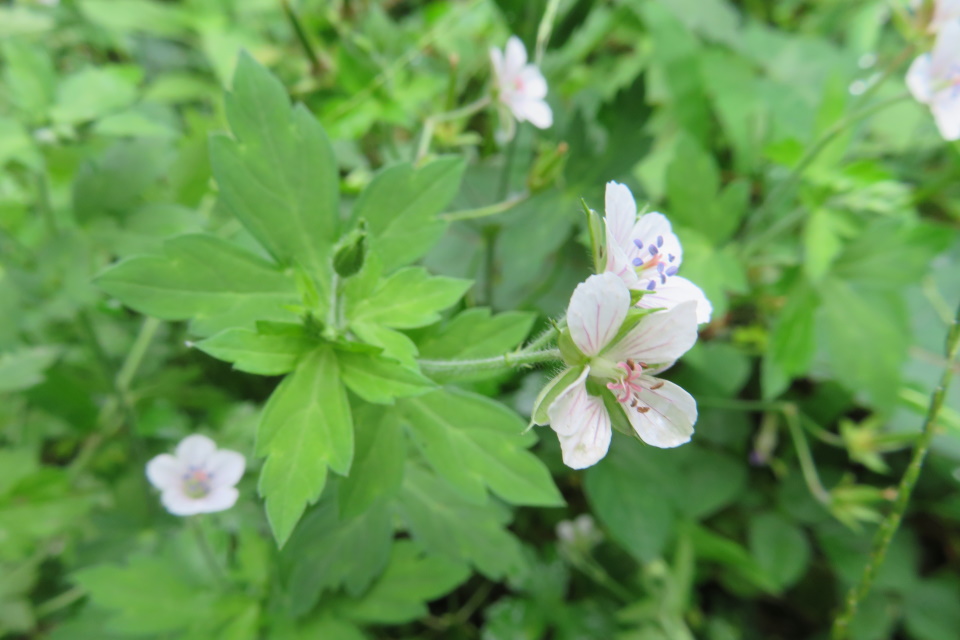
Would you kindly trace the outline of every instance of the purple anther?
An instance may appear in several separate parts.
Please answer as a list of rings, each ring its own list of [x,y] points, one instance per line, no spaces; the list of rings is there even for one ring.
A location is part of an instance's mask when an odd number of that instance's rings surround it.
[[[664,240],[662,235],[657,237],[657,246],[662,248]]]
[[[639,239],[634,239],[633,241],[636,246],[639,250],[643,248],[643,242]]]
[[[657,247],[651,244],[648,248],[649,253],[653,256],[657,255],[658,251]]]
[[[666,269],[665,274],[668,276],[673,276],[677,274],[678,272],[678,267],[676,266],[670,266],[670,267]]]
[[[668,259],[670,262],[674,262],[676,258],[675,257],[673,254],[668,254]]]
[[[649,292],[655,290],[656,286],[656,282],[655,281],[651,279],[648,284],[646,288]]]
[[[643,264],[643,260],[639,258],[635,258],[632,260],[632,264],[637,267],[641,266]]]
[[[661,284],[665,285],[666,283],[666,277],[665,275],[661,275]]]

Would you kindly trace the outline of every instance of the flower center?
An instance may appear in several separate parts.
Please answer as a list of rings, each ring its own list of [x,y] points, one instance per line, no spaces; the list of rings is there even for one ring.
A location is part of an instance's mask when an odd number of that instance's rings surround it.
[[[663,254],[661,250],[664,243],[662,234],[653,242],[646,244],[639,238],[633,240],[634,244],[641,253],[638,257],[634,258],[632,263],[639,275],[645,275],[650,278],[646,286],[647,291],[654,291],[658,284],[665,285],[668,277],[675,275],[678,271],[677,265],[673,264],[677,258],[672,254]]]
[[[515,90],[519,92],[522,92],[524,88],[524,84],[523,79],[519,76],[515,77],[513,82]]]
[[[644,388],[639,383],[645,365],[629,360],[617,364],[620,374],[616,381],[607,384],[607,388],[613,392],[618,402],[624,405],[624,410],[628,407],[635,410],[639,413],[645,413],[650,410],[649,405],[640,399],[640,393]],[[658,381],[651,389],[659,388],[663,383]]]
[[[183,491],[186,496],[190,498],[197,499],[205,497],[210,493],[211,487],[210,483],[214,475],[209,473],[203,469],[191,466],[189,470],[183,475]]]

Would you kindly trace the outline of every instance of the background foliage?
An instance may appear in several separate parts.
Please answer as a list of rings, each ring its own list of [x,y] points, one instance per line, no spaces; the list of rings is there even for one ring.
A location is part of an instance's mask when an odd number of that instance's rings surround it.
[[[904,4],[876,1],[560,0],[543,60],[556,126],[542,133],[523,126],[512,143],[498,145],[494,112],[437,124],[431,161],[412,166],[424,119],[480,97],[488,80],[488,50],[516,32],[532,51],[546,6],[538,1],[300,2],[293,6],[317,60],[306,55],[283,3],[272,0],[64,0],[59,5],[24,1],[0,4],[0,634],[15,638],[544,638],[822,638],[843,592],[858,577],[878,514],[885,511],[943,363],[941,345],[960,290],[960,153],[940,139],[924,106],[899,100],[905,63],[925,41]],[[416,375],[395,362],[493,356],[515,348],[558,316],[590,267],[580,197],[599,210],[606,180],[627,182],[638,199],[669,214],[685,247],[684,275],[705,289],[716,310],[697,347],[669,375],[697,398],[701,413],[692,444],[664,452],[621,438],[602,463],[583,473],[564,469],[552,432],[520,432],[547,371],[493,372],[453,381]],[[960,395],[953,389],[908,518],[853,631],[854,638],[953,639],[959,630]],[[245,455],[261,486],[247,473],[237,508],[189,523],[165,514],[142,473],[147,460],[196,430]],[[335,346],[298,361],[305,334],[289,329],[305,299],[323,310],[324,291],[310,291],[300,273],[276,270],[270,258],[310,262],[326,251],[363,217],[380,264],[353,278],[344,322],[383,354]],[[262,435],[272,425],[307,424],[338,411],[347,427],[297,449]],[[332,226],[303,229],[264,223],[265,209],[295,222],[305,201]],[[439,217],[512,199],[519,203],[496,216],[456,221]],[[260,122],[243,105],[266,96],[269,118]],[[267,201],[255,183],[276,187],[285,199]],[[890,98],[890,106],[860,119],[860,109]],[[228,289],[220,265],[243,287]],[[804,152],[826,143],[808,166]]]

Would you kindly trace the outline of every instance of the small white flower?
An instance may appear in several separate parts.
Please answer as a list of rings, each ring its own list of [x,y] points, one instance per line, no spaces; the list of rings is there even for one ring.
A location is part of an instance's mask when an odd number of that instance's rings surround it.
[[[936,33],[952,22],[960,21],[960,0],[936,0],[935,5],[934,13],[927,30],[932,33]]]
[[[497,100],[509,110],[515,119],[521,122],[527,121],[541,129],[549,128],[553,121],[551,108],[544,99],[547,94],[547,84],[539,68],[533,64],[527,64],[527,52],[521,40],[515,36],[511,36],[503,52],[496,48],[491,48],[490,55],[493,69]]]
[[[592,517],[588,514],[581,514],[573,520],[565,520],[558,523],[556,527],[557,538],[562,544],[590,549],[601,541],[603,536],[597,527]]]
[[[151,484],[161,491],[161,500],[165,508],[174,515],[185,516],[226,510],[234,505],[239,495],[235,486],[245,472],[245,459],[240,453],[224,449],[218,450],[212,440],[202,435],[192,435],[183,439],[176,448],[175,455],[161,454],[150,460],[146,468],[146,474]]]
[[[541,394],[534,411],[535,422],[539,406],[548,400],[547,421],[558,435],[565,464],[577,470],[597,463],[607,453],[612,433],[611,411],[622,411],[636,433],[645,443],[662,448],[676,447],[689,441],[697,416],[696,401],[678,385],[651,376],[670,365],[693,346],[697,338],[695,302],[681,303],[668,310],[649,313],[623,335],[617,338],[631,307],[630,293],[625,283],[612,272],[592,276],[574,290],[567,312],[569,337],[582,354],[581,362],[568,362],[571,366],[548,384]],[[562,382],[566,387],[557,389]]]
[[[629,187],[615,182],[609,182],[606,187],[605,203],[606,248],[607,256],[606,271],[616,274],[630,289],[647,291],[636,305],[642,308],[660,308],[671,309],[683,302],[692,301],[696,302],[697,322],[704,323],[710,320],[712,306],[701,289],[690,281],[677,275],[682,259],[682,249],[678,238],[672,231],[671,224],[662,213],[652,212],[637,218],[637,207]]]
[[[908,71],[906,78],[907,85],[916,100],[929,106],[942,136],[947,140],[960,140],[960,20],[956,20],[943,27],[940,31],[932,51],[915,59]]]

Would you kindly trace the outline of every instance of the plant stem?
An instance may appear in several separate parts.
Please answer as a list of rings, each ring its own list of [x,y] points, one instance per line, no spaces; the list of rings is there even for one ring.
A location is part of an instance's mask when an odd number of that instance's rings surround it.
[[[830,493],[824,487],[820,479],[807,441],[801,426],[798,413],[792,405],[787,409],[783,410],[783,415],[798,455],[802,473],[805,482],[812,495],[820,502],[825,505],[829,505],[831,501]]]
[[[797,183],[804,172],[827,146],[831,142],[848,128],[867,117],[903,100],[910,97],[909,92],[903,92],[867,106],[838,121],[824,132],[805,152],[786,178],[773,189],[769,193],[755,213],[747,223],[745,232],[752,231],[775,211],[783,199]]]
[[[284,12],[292,26],[295,34],[310,62],[313,74],[317,75],[324,70],[325,66],[319,57],[313,46],[309,40],[297,15],[293,10],[288,0],[280,0]]]
[[[216,558],[200,519],[202,515],[187,517],[189,527],[193,532],[198,547],[216,581],[222,585],[227,584],[226,575]]]
[[[421,161],[428,153],[433,134],[438,123],[445,122],[469,116],[481,110],[491,103],[491,97],[487,95],[473,102],[454,110],[437,114],[430,116],[425,120],[424,125],[418,145],[415,158],[416,162]]]
[[[418,360],[419,364],[424,373],[441,373],[450,375],[467,374],[483,371],[493,371],[504,369],[525,367],[540,363],[561,360],[561,355],[558,349],[535,350],[528,350],[482,359],[458,360]]]
[[[86,591],[80,587],[74,587],[38,605],[35,610],[35,614],[38,619],[43,618],[53,613],[69,606],[86,595]]]
[[[500,202],[482,207],[458,211],[440,215],[439,218],[446,221],[458,221],[482,218],[503,213],[517,206],[530,198],[530,194],[527,190],[521,193]]]
[[[535,48],[534,59],[534,65],[541,66],[546,46],[550,38],[556,18],[560,2],[560,0],[548,0],[547,5],[542,18],[538,26]]]
[[[862,573],[858,584],[850,589],[842,611],[834,621],[831,636],[834,640],[843,640],[849,636],[849,627],[855,617],[859,604],[869,593],[876,575],[883,563],[890,544],[899,526],[905,512],[933,438],[938,417],[953,375],[952,363],[960,351],[960,306],[949,331],[945,351],[947,363],[937,387],[932,394],[920,437],[916,442],[911,460],[899,484],[896,499],[890,511],[881,523],[875,536],[870,558]]]

